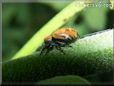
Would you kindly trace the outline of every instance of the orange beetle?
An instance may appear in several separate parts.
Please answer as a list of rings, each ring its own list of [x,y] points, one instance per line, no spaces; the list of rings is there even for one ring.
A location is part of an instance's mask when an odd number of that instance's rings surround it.
[[[46,50],[47,50],[45,54],[49,53],[53,48],[55,48],[60,51],[64,54],[65,54],[61,48],[62,47],[68,46],[71,47],[69,44],[73,43],[75,41],[79,38],[79,35],[77,31],[72,28],[62,28],[58,30],[53,33],[51,34],[53,35],[47,36],[44,40],[45,44],[40,54],[40,55]]]

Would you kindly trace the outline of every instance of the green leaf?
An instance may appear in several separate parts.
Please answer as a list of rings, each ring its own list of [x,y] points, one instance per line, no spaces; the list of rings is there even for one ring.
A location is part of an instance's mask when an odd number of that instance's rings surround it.
[[[47,85],[52,84],[50,85],[55,84],[70,84],[68,85],[75,84],[79,84],[90,85],[90,82],[89,82],[85,79],[79,76],[73,75],[67,75],[65,76],[56,76],[56,77],[44,80],[38,82],[37,84],[42,85]]]
[[[59,11],[69,4],[70,3],[73,1],[67,1],[69,2],[63,1],[65,2],[61,1],[56,3],[54,2],[48,2],[47,5],[51,6],[53,8],[58,11]]]
[[[97,34],[92,34],[89,36],[87,36],[78,40],[74,43],[72,44],[73,48],[64,47],[64,52],[67,54],[63,55],[60,51],[55,50],[55,49],[52,51],[47,55],[39,55],[40,52],[35,53],[32,55],[17,59],[8,61],[3,63],[3,74],[2,72],[3,79],[2,77],[3,82],[35,82],[46,79],[56,76],[61,75],[74,75],[85,76],[91,74],[102,72],[107,72],[112,70],[113,62],[114,61],[113,54],[113,30],[106,30],[106,31],[95,33]]]
[[[106,21],[107,16],[106,18],[107,14],[106,16],[107,10],[107,8],[105,7],[93,7],[89,8],[84,11],[83,12],[84,17],[85,21],[85,22],[91,30],[92,31],[98,31],[103,29],[104,27],[105,29]]]

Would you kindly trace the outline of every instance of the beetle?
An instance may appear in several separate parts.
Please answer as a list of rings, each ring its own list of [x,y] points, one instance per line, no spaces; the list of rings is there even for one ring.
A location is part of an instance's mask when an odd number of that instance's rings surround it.
[[[65,46],[71,47],[73,47],[69,45],[74,42],[79,38],[79,34],[78,34],[77,30],[76,30],[72,28],[62,28],[58,30],[53,33],[45,38],[44,40],[44,44],[45,44],[42,49],[40,53],[40,55],[45,51],[46,51],[45,56],[47,54],[52,50],[54,49],[52,48],[55,48],[60,51],[64,54],[65,54],[61,47],[67,47]]]

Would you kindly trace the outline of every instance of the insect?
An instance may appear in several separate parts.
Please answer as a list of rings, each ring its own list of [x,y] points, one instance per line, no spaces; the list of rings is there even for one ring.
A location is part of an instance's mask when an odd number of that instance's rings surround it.
[[[42,49],[40,53],[40,55],[45,51],[46,51],[45,54],[46,55],[47,54],[52,50],[54,49],[52,48],[55,48],[60,51],[64,54],[65,54],[61,47],[67,47],[65,46],[71,47],[73,46],[70,46],[70,44],[76,41],[79,37],[79,35],[77,31],[72,28],[62,28],[58,30],[53,33],[49,36],[47,36],[44,40],[44,44],[45,44]]]

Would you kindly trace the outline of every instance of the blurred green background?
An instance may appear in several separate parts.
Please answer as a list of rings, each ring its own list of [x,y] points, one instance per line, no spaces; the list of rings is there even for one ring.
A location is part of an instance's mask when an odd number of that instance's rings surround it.
[[[51,2],[53,3],[3,3],[2,6],[2,17],[3,35],[3,39],[2,43],[3,49],[2,53],[3,57],[3,61],[6,61],[10,59],[32,36],[45,24],[53,17],[59,12],[66,6],[70,3],[69,2],[63,3]],[[69,20],[64,26],[73,27],[75,27],[78,31],[81,37],[87,34],[95,32],[100,31],[107,29],[112,29],[114,26],[113,24],[114,22],[113,20],[114,10],[110,10],[110,8],[108,7],[102,6],[104,7],[90,7],[86,8],[82,11]],[[113,80],[110,74],[112,74],[112,72],[103,74],[99,75],[96,75],[92,76],[93,78],[90,76],[88,76],[92,83],[93,82],[105,82],[105,81],[109,82],[112,80]],[[108,77],[107,78],[105,77],[104,76],[104,75]],[[37,43],[37,40],[36,41]]]

